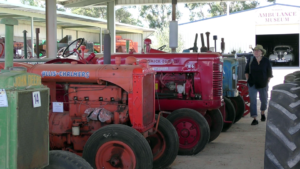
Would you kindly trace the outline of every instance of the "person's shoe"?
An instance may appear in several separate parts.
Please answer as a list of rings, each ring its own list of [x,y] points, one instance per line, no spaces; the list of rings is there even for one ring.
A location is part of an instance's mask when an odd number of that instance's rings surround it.
[[[258,123],[259,122],[255,119],[254,118],[251,124],[252,125],[257,125]]]
[[[261,116],[261,121],[265,121],[266,119],[265,115],[263,113]]]

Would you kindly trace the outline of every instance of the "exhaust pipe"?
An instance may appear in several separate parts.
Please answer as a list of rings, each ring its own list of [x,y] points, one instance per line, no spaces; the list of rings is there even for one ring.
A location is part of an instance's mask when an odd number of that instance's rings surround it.
[[[205,47],[204,40],[203,33],[201,33],[201,40],[202,46],[200,50],[202,52],[207,52],[207,48]]]
[[[207,40],[207,51],[211,51],[210,50],[209,37],[210,33],[211,32],[206,32]]]

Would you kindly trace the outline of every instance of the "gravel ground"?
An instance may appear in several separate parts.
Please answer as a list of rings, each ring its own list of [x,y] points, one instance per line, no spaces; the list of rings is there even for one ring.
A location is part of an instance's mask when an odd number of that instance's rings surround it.
[[[252,118],[248,115],[240,120],[240,121],[235,124],[226,132],[221,133],[219,137],[215,140],[207,145],[203,151],[196,155],[192,156],[177,156],[176,160],[173,163],[169,168],[172,169],[263,169],[264,159],[265,136],[266,126],[266,122],[261,122],[259,119],[259,124],[256,126],[251,126]],[[269,85],[269,91],[271,91],[273,86],[279,84],[283,83],[284,77],[287,74],[291,73],[300,69],[296,67],[277,67],[273,68],[273,77]],[[258,107],[260,106],[260,102],[258,100]]]

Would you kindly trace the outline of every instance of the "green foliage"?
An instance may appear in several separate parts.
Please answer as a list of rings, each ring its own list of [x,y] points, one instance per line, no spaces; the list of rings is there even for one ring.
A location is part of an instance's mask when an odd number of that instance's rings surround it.
[[[96,18],[107,19],[107,8],[105,7],[88,7],[84,8],[74,8],[72,9],[72,13],[80,15],[82,15]],[[131,7],[131,6],[129,7],[123,7],[115,11],[116,15],[116,22],[124,23],[133,25],[142,26],[142,22],[137,19],[132,18],[132,14],[128,11],[128,8],[135,8],[135,6]]]
[[[152,48],[156,49],[164,45],[166,45],[166,47],[162,50],[166,52],[171,52],[171,48],[169,48],[169,28],[168,26],[164,26],[162,29],[158,29],[154,34],[155,40],[156,38],[156,42],[153,46],[152,44]],[[178,42],[178,48],[176,48],[176,52],[179,53],[181,53],[183,49],[184,45],[184,43],[181,35],[179,33]]]
[[[227,6],[226,2],[212,2],[208,3],[188,3],[184,6],[190,10],[190,21],[192,21],[196,19],[202,19],[205,17],[203,13],[204,13],[203,10],[204,6],[208,7],[208,12],[211,16],[212,17],[216,16],[225,15],[227,12]],[[230,6],[229,11],[231,13],[245,10],[249,9],[256,8],[259,4],[258,0],[253,0],[255,1],[236,1],[230,2]]]
[[[107,15],[107,8],[105,7],[88,7],[84,8],[72,8],[72,13],[76,14],[81,15],[97,18],[106,19]]]
[[[172,5],[143,5],[145,6],[141,6],[140,12],[140,16],[146,20],[149,24],[149,27],[152,28],[157,28],[162,29],[166,26],[168,26],[170,20],[171,22],[172,18]],[[177,21],[181,16],[181,13],[178,11],[176,11],[176,17]]]
[[[26,5],[34,6],[39,7],[39,4],[40,0],[20,0],[20,2]]]

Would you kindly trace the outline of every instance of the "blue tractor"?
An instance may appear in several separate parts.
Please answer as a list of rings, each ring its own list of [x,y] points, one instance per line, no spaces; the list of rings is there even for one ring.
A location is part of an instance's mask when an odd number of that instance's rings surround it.
[[[223,67],[223,92],[224,100],[227,99],[229,99],[233,105],[235,109],[236,113],[234,122],[235,122],[239,121],[244,114],[245,108],[245,104],[243,99],[239,94],[238,87],[237,89],[238,79],[238,72],[239,64],[238,59],[226,57],[224,54],[223,59],[224,60]]]

